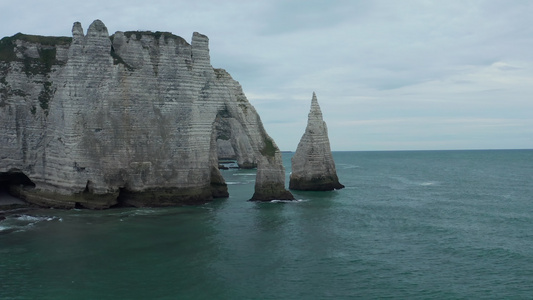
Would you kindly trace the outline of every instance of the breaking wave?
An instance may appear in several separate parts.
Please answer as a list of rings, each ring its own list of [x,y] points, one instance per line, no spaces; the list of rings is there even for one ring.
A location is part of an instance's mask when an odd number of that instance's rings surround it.
[[[225,183],[228,185],[234,185],[245,184],[242,182],[234,182],[236,181],[230,182],[229,181]]]
[[[62,218],[54,216],[43,216],[21,215],[7,215],[4,220],[1,221],[0,229],[0,233],[8,233],[12,232],[25,231],[33,227],[38,223],[45,222],[56,221],[63,222]]]
[[[306,202],[310,200],[301,199],[297,199],[295,200],[272,200],[268,202],[273,203],[297,203]]]
[[[347,164],[339,163],[341,164],[336,164],[336,168],[339,169],[349,169],[360,168],[360,166],[352,164]]]

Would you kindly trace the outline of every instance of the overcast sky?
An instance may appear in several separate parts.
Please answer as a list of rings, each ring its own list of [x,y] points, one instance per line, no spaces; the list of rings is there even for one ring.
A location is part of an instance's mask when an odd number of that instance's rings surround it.
[[[134,30],[169,31],[190,41],[193,31],[209,36],[211,61],[214,68],[224,68],[241,84],[248,99],[258,111],[268,132],[282,150],[295,150],[305,128],[313,91],[315,91],[329,130],[332,150],[392,150],[533,148],[533,0],[480,1],[381,0],[274,0],[148,1],[124,0],[58,1],[0,0],[0,37],[11,36],[18,32],[30,34],[70,36],[73,22],[80,21],[85,31],[93,20],[102,19],[110,32]]]

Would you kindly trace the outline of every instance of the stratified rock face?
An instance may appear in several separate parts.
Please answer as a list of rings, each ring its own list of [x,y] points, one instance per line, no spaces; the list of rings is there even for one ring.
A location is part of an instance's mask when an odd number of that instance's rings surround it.
[[[104,24],[99,20],[92,22],[85,36],[80,23],[75,23],[72,30],[73,38],[18,35],[0,40],[0,175],[24,174],[33,185],[11,185],[11,192],[42,206],[105,208],[115,205],[158,206],[205,202],[215,197],[227,197],[227,187],[218,169],[218,147],[224,138],[241,165],[257,166],[256,194],[261,193],[257,200],[266,200],[287,192],[283,185],[284,171],[279,150],[265,131],[258,115],[246,98],[238,82],[222,69],[213,69],[210,62],[207,36],[194,32],[191,45],[180,37],[164,32],[118,32],[110,37]]]
[[[297,190],[324,191],[345,188],[339,181],[336,172],[335,164],[332,156],[326,123],[323,121],[323,117],[315,93],[313,93],[311,108],[308,117],[308,123],[305,132],[300,141],[296,151],[292,159],[292,170],[289,188]]]

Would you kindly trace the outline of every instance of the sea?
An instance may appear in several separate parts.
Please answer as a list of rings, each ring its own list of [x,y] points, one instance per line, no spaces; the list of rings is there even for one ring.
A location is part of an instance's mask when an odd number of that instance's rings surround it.
[[[202,205],[170,208],[122,208],[103,210],[18,209],[6,212],[0,223],[0,299],[383,299],[533,299],[533,150],[475,150],[469,151],[429,151],[333,152],[339,179],[347,188],[329,192],[293,192],[298,201],[249,202],[254,189],[255,170],[222,170],[229,187],[230,197]],[[292,153],[282,153],[288,181]]]

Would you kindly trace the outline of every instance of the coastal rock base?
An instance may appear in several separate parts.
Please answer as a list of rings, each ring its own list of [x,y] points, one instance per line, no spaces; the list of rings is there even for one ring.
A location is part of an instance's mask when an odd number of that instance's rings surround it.
[[[260,188],[256,188],[253,197],[249,200],[254,201],[262,201],[283,200],[295,200],[294,196],[289,191],[285,190],[284,186],[277,184],[273,184],[271,185],[264,185]]]
[[[337,176],[325,176],[321,177],[317,177],[309,179],[307,178],[301,178],[291,177],[290,183],[288,188],[294,190],[313,191],[329,191],[337,189],[341,189],[345,187],[344,185],[340,184]]]

